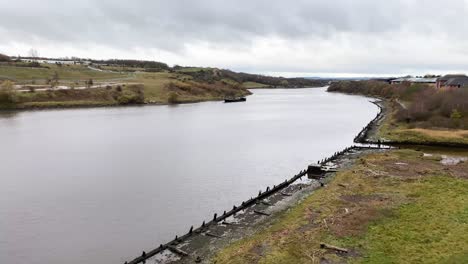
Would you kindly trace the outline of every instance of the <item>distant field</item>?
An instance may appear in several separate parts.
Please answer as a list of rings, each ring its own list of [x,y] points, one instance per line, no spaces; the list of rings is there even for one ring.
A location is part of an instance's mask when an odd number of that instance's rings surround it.
[[[19,67],[0,65],[0,78],[10,79],[18,83],[30,83],[34,80],[37,83],[45,83],[45,79],[53,78],[56,73],[60,80],[72,81],[89,80],[87,79],[99,80],[103,80],[130,77],[126,74],[107,72],[103,72],[92,70],[82,65],[59,66],[51,64],[46,64],[48,68],[42,67]]]
[[[28,62],[13,61],[0,63],[0,85],[5,80],[11,81],[6,93],[16,92],[29,94],[7,94],[0,90],[0,97],[4,98],[0,103],[1,108],[15,109],[13,108],[68,106],[86,105],[121,104],[125,85],[138,85],[139,91],[135,94],[139,99],[131,102],[164,104],[168,103],[183,103],[216,100],[221,100],[227,97],[245,96],[251,93],[246,89],[277,87],[289,88],[304,87],[314,87],[321,86],[315,81],[298,78],[290,79],[244,73],[238,73],[224,69],[197,67],[170,67],[163,63],[148,61],[122,60],[110,60],[88,65],[75,64],[71,65],[43,64]],[[106,88],[107,90],[93,92],[82,90]],[[55,92],[59,90],[75,90],[72,92]]]
[[[37,89],[33,92],[22,92],[15,95],[7,102],[0,102],[0,107],[9,109],[20,108],[30,108],[53,107],[109,105],[122,104],[122,100],[125,89],[126,84],[141,86],[143,100],[135,100],[141,103],[179,103],[215,100],[220,100],[227,96],[236,96],[245,95],[249,93],[241,84],[229,78],[225,78],[219,81],[213,79],[207,80],[194,80],[193,76],[186,74],[200,71],[204,68],[183,68],[176,71],[160,70],[149,68],[118,66],[96,66],[104,71],[91,69],[83,65],[66,65],[44,64],[39,67],[18,67],[26,65],[22,63],[0,65],[0,84],[2,79],[12,81],[17,89],[26,90]],[[108,86],[108,90],[93,88],[82,90],[91,78],[95,87],[102,83],[104,88]],[[69,92],[61,92],[52,87],[68,88]],[[123,92],[114,91],[117,86],[124,87]],[[51,91],[45,91],[39,89],[51,89]],[[126,93],[135,93],[130,90]],[[81,89],[71,89],[75,87]]]
[[[175,76],[173,74],[165,72],[160,72],[156,73],[138,73],[134,81],[143,83],[144,87],[145,97],[147,102],[158,103],[162,103],[167,102],[168,92],[165,86],[172,81],[175,80]]]
[[[243,86],[249,89],[254,88],[269,88],[270,86],[265,84],[254,82],[245,82],[244,81]]]

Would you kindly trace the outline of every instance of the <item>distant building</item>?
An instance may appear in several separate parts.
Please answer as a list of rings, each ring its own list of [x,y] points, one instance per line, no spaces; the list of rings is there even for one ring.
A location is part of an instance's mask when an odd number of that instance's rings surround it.
[[[90,61],[80,60],[73,60],[49,59],[44,59],[26,58],[21,58],[20,60],[24,62],[36,62],[44,64],[64,64],[62,65],[70,64],[68,65],[75,64],[81,64],[88,65],[92,63]]]
[[[437,78],[430,78],[412,77],[402,77],[404,78],[400,78],[391,80],[391,84],[412,83],[410,84],[421,83],[426,84],[435,85],[437,81]]]
[[[451,74],[443,76],[437,79],[436,87],[439,89],[444,88],[455,88],[468,87],[468,76],[467,76],[463,74]]]

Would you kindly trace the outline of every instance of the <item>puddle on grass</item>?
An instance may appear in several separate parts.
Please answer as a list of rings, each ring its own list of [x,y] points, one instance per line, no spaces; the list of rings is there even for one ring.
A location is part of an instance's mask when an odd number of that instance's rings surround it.
[[[456,165],[463,162],[468,161],[468,157],[459,157],[455,156],[441,155],[442,158],[440,162],[444,165]]]

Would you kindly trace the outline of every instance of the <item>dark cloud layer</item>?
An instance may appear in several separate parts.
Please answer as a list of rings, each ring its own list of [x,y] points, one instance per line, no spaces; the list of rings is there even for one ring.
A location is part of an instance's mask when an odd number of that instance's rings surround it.
[[[382,53],[395,51],[398,58],[404,57],[404,44],[409,49],[416,49],[420,46],[429,45],[435,39],[440,41],[433,49],[444,47],[450,52],[444,52],[444,56],[467,56],[466,51],[459,45],[468,43],[468,2],[463,0],[436,1],[432,0],[407,0],[391,1],[361,0],[307,1],[247,0],[227,1],[203,0],[192,1],[184,0],[163,1],[157,0],[125,1],[121,0],[72,1],[54,0],[41,1],[26,0],[0,0],[0,31],[5,37],[0,38],[0,47],[12,47],[16,43],[32,46],[44,43],[73,47],[98,45],[124,51],[131,49],[154,49],[182,56],[195,55],[197,45],[210,45],[215,49],[227,48],[245,55],[259,49],[259,40],[281,40],[283,47],[278,51],[287,53],[292,43],[302,43],[305,49],[319,49],[317,42],[329,43],[328,48],[337,50],[323,50],[326,56],[336,59],[342,46],[346,51],[365,56],[365,51]],[[289,68],[273,64],[261,66],[262,70],[278,67],[279,71]],[[310,58],[320,61],[325,57],[311,51]],[[414,54],[425,64],[424,55],[419,51]],[[393,64],[391,56],[383,56],[384,62]],[[343,60],[356,60],[354,54],[348,54]],[[331,68],[337,65],[332,64],[323,68]],[[187,58],[187,62],[198,60]],[[249,65],[238,66],[249,69]],[[304,71],[307,67],[299,66]]]

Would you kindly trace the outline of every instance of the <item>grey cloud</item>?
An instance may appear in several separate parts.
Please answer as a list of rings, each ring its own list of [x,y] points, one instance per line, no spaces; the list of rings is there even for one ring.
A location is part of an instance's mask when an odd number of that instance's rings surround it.
[[[432,40],[445,40],[443,44],[438,44],[434,54],[444,49],[444,54],[454,57],[467,55],[463,48],[468,42],[468,6],[467,0],[397,0],[393,1],[365,0],[299,0],[293,1],[267,0],[239,0],[235,1],[203,0],[141,0],[137,1],[111,0],[86,0],[80,1],[58,0],[37,1],[33,0],[0,0],[0,23],[0,30],[6,37],[0,38],[0,46],[7,46],[13,43],[21,43],[32,46],[46,42],[66,46],[105,46],[127,51],[135,48],[164,50],[183,56],[194,51],[187,51],[187,45],[202,43],[209,44],[214,50],[218,47],[232,49],[232,52],[242,52],[251,48],[255,50],[256,40],[260,38],[273,38],[285,40],[288,46],[292,43],[304,43],[304,47],[317,48],[312,42],[332,43],[339,41],[342,46],[335,46],[333,51],[318,50],[311,53],[310,57],[320,59],[320,54],[328,52],[331,59],[339,59],[340,49],[363,56],[371,56],[366,51],[382,54],[380,64],[369,58],[357,58],[352,54],[343,59],[345,66],[334,63],[328,65],[329,69],[348,70],[355,62],[364,61],[369,65],[356,67],[363,70],[382,69],[387,62],[389,71],[399,67],[413,67],[409,57],[405,60],[405,54],[418,53],[422,62],[431,50],[425,46],[433,45]],[[274,68],[284,68],[296,71],[316,69],[302,65],[283,65],[273,62],[256,71],[268,71]],[[426,62],[427,66],[451,64],[440,57],[440,63]],[[251,65],[244,64],[237,67],[250,69]],[[394,52],[398,56],[399,62],[393,62]],[[421,53],[418,46],[424,47],[425,53]],[[458,67],[458,61],[452,65]],[[296,51],[290,50],[291,55]]]
[[[32,36],[55,41],[74,42],[96,42],[125,47],[131,46],[152,47],[175,49],[193,41],[249,43],[252,37],[275,35],[285,38],[299,39],[312,36],[325,38],[336,32],[381,32],[398,30],[406,21],[409,16],[405,10],[405,1],[374,1],[370,0],[360,1],[343,0],[333,1],[224,1],[205,0],[191,1],[184,0],[174,1],[146,0],[134,1],[110,0],[92,1],[30,1],[21,0],[7,3],[0,11],[0,26],[7,30],[17,39],[30,41]],[[422,8],[423,17],[429,13]]]

